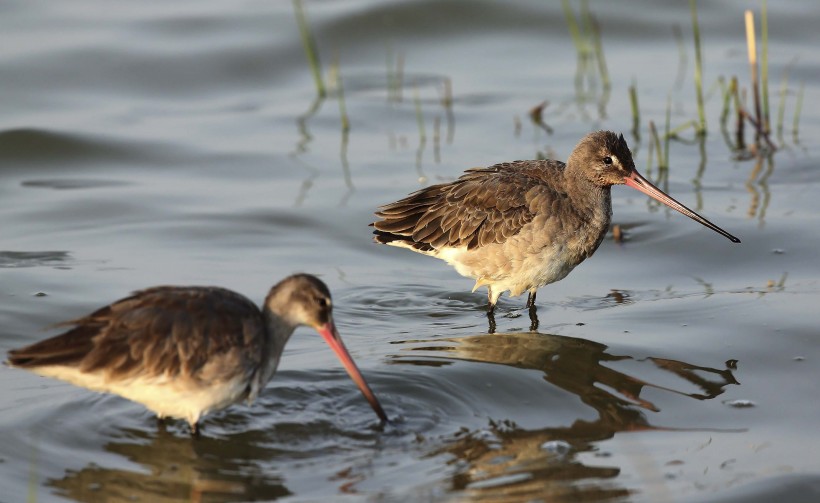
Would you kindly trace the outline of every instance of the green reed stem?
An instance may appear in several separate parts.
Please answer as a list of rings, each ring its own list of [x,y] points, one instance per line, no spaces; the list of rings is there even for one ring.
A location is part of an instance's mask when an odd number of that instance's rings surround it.
[[[420,137],[422,141],[426,140],[426,134],[422,109],[421,99],[417,87],[414,91],[414,99],[416,118]]]
[[[776,128],[777,134],[777,138],[783,143],[783,135],[785,112],[785,107],[788,90],[788,81],[791,64],[789,64],[784,69],[779,90],[779,99]]]
[[[404,57],[402,52],[394,53],[392,49],[388,46],[386,58],[387,102],[402,102],[403,73],[404,63]]]
[[[333,65],[335,71],[333,72],[336,76],[336,86],[338,94],[338,98],[342,131],[346,132],[350,130],[350,123],[348,113],[347,114],[343,83],[340,71],[340,66],[338,58],[336,58]]]
[[[664,146],[663,159],[663,163],[661,169],[666,170],[669,168],[669,149],[670,137],[671,105],[671,95],[668,95],[665,122]]]
[[[638,140],[640,139],[640,117],[636,83],[633,81],[629,88],[629,94],[631,107],[632,117],[632,132],[634,137]]]
[[[441,136],[441,118],[438,114],[434,117],[433,128],[433,144],[434,162],[439,164],[441,160],[440,156]]]
[[[581,34],[580,29],[574,15],[568,0],[562,0],[562,9],[564,13],[567,26],[576,49],[576,52],[580,58],[583,54],[587,52]]]
[[[441,104],[443,108],[447,109],[453,107],[452,81],[450,77],[445,77],[443,80],[442,94],[441,99]]]
[[[445,115],[447,122],[447,133],[446,140],[448,144],[452,144],[455,128],[455,115],[453,109],[453,105],[454,101],[453,96],[453,90],[452,79],[449,77],[445,77],[444,80],[443,95],[441,101],[441,103],[445,111]]]
[[[756,46],[756,33],[755,35],[753,12],[750,10],[745,10],[745,16],[746,34],[748,53],[748,58],[750,70],[754,110],[754,118],[756,123],[755,142],[759,143],[760,136],[764,133],[762,123],[762,118],[760,100],[758,73],[758,66]]]
[[[761,71],[762,111],[763,115],[762,120],[762,125],[765,135],[770,132],[769,94],[768,91],[768,34],[767,11],[767,4],[766,0],[762,0],[761,17]]]
[[[394,101],[394,95],[395,77],[393,71],[394,66],[393,55],[393,51],[389,45],[386,52],[386,75],[387,97],[388,102]]]
[[[677,73],[674,86],[676,90],[681,88],[685,78],[685,73],[688,61],[688,58],[680,26],[676,23],[672,28],[674,37],[678,48],[679,57]]]
[[[654,144],[654,149],[655,149],[658,168],[662,171],[664,169],[663,162],[663,152],[661,146],[660,138],[657,131],[654,121],[650,120],[649,125],[651,140],[651,144]]]
[[[804,84],[802,81],[797,95],[795,109],[793,124],[793,128],[792,132],[795,143],[797,143],[798,135],[798,129],[801,112],[803,104],[804,88]]]
[[[722,125],[725,125],[728,119],[729,113],[730,112],[731,94],[730,87],[726,85],[725,79],[722,75],[718,81],[720,86],[722,98],[723,103],[721,112],[720,121]]]
[[[698,135],[706,135],[707,130],[704,104],[702,78],[702,62],[700,36],[696,4],[696,0],[690,0],[690,7],[693,29],[693,34],[695,49],[695,72],[694,76],[696,91],[696,95],[699,119],[699,126],[697,132]]]
[[[738,82],[737,77],[735,76],[731,79],[730,90],[734,98],[733,100],[736,117],[736,132],[735,145],[738,150],[745,149],[745,137],[744,133],[745,121],[743,115]]]
[[[611,88],[611,83],[605,58],[600,33],[600,26],[593,14],[587,13],[589,19],[591,30],[591,34],[594,54],[596,58],[598,65],[599,74],[602,80],[603,88],[607,89]]]
[[[395,95],[394,97],[397,102],[401,102],[403,98],[403,89],[404,67],[405,61],[403,52],[399,51],[397,55],[395,69],[394,73]]]
[[[692,128],[697,133],[698,123],[694,120],[690,120],[670,130],[666,133],[670,139],[673,138],[678,138],[680,133],[684,131],[689,128]]]
[[[297,24],[299,28],[301,39],[317,90],[317,94],[322,98],[326,96],[326,89],[321,74],[321,65],[319,59],[317,46],[313,37],[302,6],[301,0],[293,0],[294,10]]]
[[[722,75],[718,80],[723,101],[720,119],[720,130],[726,144],[733,152],[735,149],[729,131],[728,124],[731,108],[732,95],[731,94],[731,85],[727,83],[726,78]]]

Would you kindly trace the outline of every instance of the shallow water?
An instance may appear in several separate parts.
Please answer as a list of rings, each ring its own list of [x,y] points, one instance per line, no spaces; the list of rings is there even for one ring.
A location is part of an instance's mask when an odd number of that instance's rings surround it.
[[[744,241],[734,244],[626,187],[613,188],[614,222],[627,232],[623,243],[607,238],[596,254],[564,280],[539,291],[537,329],[533,331],[521,298],[501,298],[495,334],[488,334],[483,292],[469,293],[472,283],[433,259],[370,243],[373,209],[424,185],[454,178],[465,168],[544,155],[564,160],[582,134],[599,127],[625,132],[639,170],[648,175],[648,120],[663,128],[669,95],[674,126],[696,118],[690,15],[687,2],[591,3],[590,10],[600,25],[611,88],[607,93],[593,68],[583,73],[560,5],[366,0],[304,4],[327,75],[337,59],[340,82],[318,101],[289,2],[133,4],[8,2],[2,10],[0,152],[0,319],[3,353],[54,333],[44,327],[78,316],[138,288],[158,284],[218,284],[260,300],[273,282],[297,270],[319,274],[333,291],[337,324],[350,350],[394,423],[383,427],[319,337],[302,328],[289,343],[280,370],[254,406],[238,405],[205,420],[203,439],[192,440],[180,422],[161,429],[141,406],[0,366],[0,501],[488,500],[492,501],[581,500],[692,501],[817,500],[820,473],[817,435],[818,325],[818,147],[817,32],[808,1],[769,4],[770,99],[776,112],[784,69],[789,68],[785,133],[770,161],[738,160],[720,133],[720,75],[748,82],[741,10],[758,4],[700,3],[709,135],[702,146],[672,142],[668,188],[672,195]],[[633,136],[628,88],[637,85],[641,114],[640,139]],[[798,88],[806,89],[797,140],[790,130]],[[545,128],[531,123],[527,112],[546,99]],[[339,107],[342,94],[351,129],[343,133]],[[685,55],[681,58],[674,31],[679,26]]]

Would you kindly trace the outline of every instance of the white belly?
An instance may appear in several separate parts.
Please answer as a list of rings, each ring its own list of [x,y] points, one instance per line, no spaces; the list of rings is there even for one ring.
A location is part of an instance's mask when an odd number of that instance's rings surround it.
[[[204,415],[224,408],[241,400],[245,397],[248,384],[241,376],[225,380],[215,380],[204,384],[193,379],[163,376],[151,377],[132,377],[124,379],[107,379],[103,373],[85,373],[71,367],[59,366],[44,366],[32,370],[40,375],[57,378],[99,392],[113,393],[143,405],[158,416],[184,419],[193,425]]]
[[[476,280],[473,291],[482,286],[490,286],[493,304],[504,291],[509,291],[511,297],[518,296],[525,292],[532,291],[546,285],[560,280],[567,276],[580,261],[577,253],[565,246],[552,245],[535,250],[526,248],[529,243],[517,243],[514,239],[505,243],[489,245],[478,249],[469,250],[465,247],[455,248],[444,248],[429,254],[445,261],[454,267],[459,274]]]

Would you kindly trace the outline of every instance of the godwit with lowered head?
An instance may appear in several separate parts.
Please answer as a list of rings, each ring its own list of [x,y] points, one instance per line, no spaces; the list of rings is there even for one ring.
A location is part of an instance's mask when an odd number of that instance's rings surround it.
[[[400,200],[380,207],[376,215],[382,219],[373,223],[376,242],[405,248],[446,261],[462,275],[476,280],[473,291],[482,286],[488,287],[488,313],[492,314],[498,298],[505,290],[513,297],[529,291],[527,307],[533,308],[538,288],[563,279],[576,266],[595,252],[608,230],[611,216],[611,185],[627,184],[737,243],[738,239],[665,194],[637,172],[624,136],[607,131],[599,131],[586,135],[572,151],[566,164],[555,160],[530,160],[497,164],[491,167],[469,169],[456,181],[426,187]]]
[[[306,325],[314,328],[333,350],[381,420],[387,422],[387,416],[346,349],[333,322],[331,295],[326,285],[313,275],[297,274],[284,279],[270,290],[261,309],[241,294],[220,287],[194,287],[162,286],[142,290],[79,319],[63,323],[73,327],[65,333],[8,353],[8,364],[45,376],[54,377],[96,391],[113,393],[142,404],[162,418],[170,417],[188,420],[193,434],[197,434],[199,418],[243,400],[253,401],[275,372],[285,345],[297,326]]]

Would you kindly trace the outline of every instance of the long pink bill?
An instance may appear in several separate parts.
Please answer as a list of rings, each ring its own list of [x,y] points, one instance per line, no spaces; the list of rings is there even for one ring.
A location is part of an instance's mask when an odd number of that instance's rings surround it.
[[[362,375],[346,348],[332,320],[330,321],[317,330],[339,359],[344,366],[352,380],[355,382],[382,422],[388,422],[387,416],[379,402]]]
[[[680,203],[662,191],[633,169],[632,173],[623,180],[625,184],[642,192],[662,203],[726,237],[734,243],[740,243],[740,239],[730,234]]]

